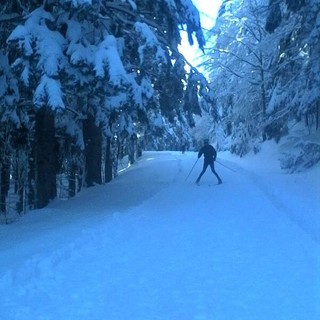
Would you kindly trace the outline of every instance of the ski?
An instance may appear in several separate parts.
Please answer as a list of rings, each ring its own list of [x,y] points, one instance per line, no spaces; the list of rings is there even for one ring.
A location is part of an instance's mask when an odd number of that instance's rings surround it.
[[[217,183],[215,184],[206,184],[208,186],[208,187],[217,186],[221,185],[223,183]],[[206,185],[204,184],[196,183],[194,183],[198,186],[201,186]]]

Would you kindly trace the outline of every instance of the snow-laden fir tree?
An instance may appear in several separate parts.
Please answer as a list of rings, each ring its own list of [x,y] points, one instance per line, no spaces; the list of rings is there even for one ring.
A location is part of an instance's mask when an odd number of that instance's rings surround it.
[[[251,150],[257,152],[261,142],[267,139],[274,139],[283,145],[284,156],[282,162],[283,167],[293,171],[313,165],[319,161],[319,130],[319,33],[319,1],[286,1],[260,0],[258,1],[223,1],[216,23],[211,32],[213,41],[212,48],[205,63],[210,79],[215,85],[215,95],[221,120],[215,131],[225,134],[219,134],[219,146],[240,155],[245,154]]]
[[[24,211],[29,207],[43,207],[62,190],[61,185],[67,186],[72,197],[82,187],[111,180],[117,173],[117,164],[127,154],[132,163],[141,151],[141,147],[146,144],[151,147],[175,148],[179,141],[190,139],[185,130],[192,122],[193,104],[189,104],[188,97],[194,101],[197,92],[185,96],[185,84],[195,88],[184,67],[185,60],[178,50],[181,28],[186,30],[190,43],[196,42],[203,49],[204,41],[198,12],[191,0],[126,1],[72,0],[7,1],[1,6],[0,19],[3,40],[1,44],[1,90],[0,94],[2,122],[8,124],[8,118],[12,119],[9,130],[1,130],[1,149],[7,142],[8,164],[1,160],[4,176],[9,176],[5,167],[18,172],[25,168],[27,173],[17,187],[25,195],[19,210]],[[21,129],[25,130],[24,163],[15,160],[16,149],[10,139]],[[5,186],[1,192],[2,203],[8,201],[9,188]],[[200,93],[205,91],[207,98],[210,88],[204,88]]]

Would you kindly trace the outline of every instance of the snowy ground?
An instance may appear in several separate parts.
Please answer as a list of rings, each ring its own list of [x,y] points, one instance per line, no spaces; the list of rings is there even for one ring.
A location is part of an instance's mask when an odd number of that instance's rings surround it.
[[[198,162],[189,179],[184,181],[196,159],[196,153],[146,152],[138,163],[128,169],[110,184],[90,188],[70,201],[55,201],[47,209],[30,212],[17,223],[0,226],[0,319],[12,320],[168,320],[320,320],[320,182],[319,167],[302,174],[288,175],[281,173],[271,149],[266,149],[255,157],[236,158],[226,154],[219,154],[219,161],[236,171],[234,172],[216,163],[216,168],[225,183],[216,187],[215,177],[208,171],[203,177],[201,186],[193,184],[201,170],[202,160]]]

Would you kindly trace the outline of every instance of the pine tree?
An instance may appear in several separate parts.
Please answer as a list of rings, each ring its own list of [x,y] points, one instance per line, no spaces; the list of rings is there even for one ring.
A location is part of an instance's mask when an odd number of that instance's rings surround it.
[[[184,59],[177,49],[180,42],[180,29],[186,28],[190,43],[196,41],[201,49],[205,46],[198,12],[190,0],[158,1],[74,1],[12,1],[6,0],[1,8],[0,24],[3,31],[0,80],[3,84],[0,95],[2,123],[0,135],[1,141],[0,148],[6,148],[8,163],[1,161],[2,179],[1,199],[4,204],[8,198],[7,167],[11,168],[17,181],[15,189],[19,199],[17,204],[19,213],[28,208],[42,207],[55,197],[58,189],[60,194],[65,186],[56,185],[57,175],[69,190],[66,196],[73,196],[83,187],[112,180],[117,174],[120,158],[129,156],[131,164],[141,152],[141,145],[148,145],[153,147],[176,148],[180,139],[189,139],[182,134],[192,121],[192,109],[186,118],[184,106],[185,96],[185,84],[188,80],[188,73],[183,67]],[[19,145],[13,143],[13,139],[19,140],[19,132],[25,130],[27,140]],[[48,133],[46,138],[42,137],[44,131]],[[196,102],[196,91],[192,96]],[[189,87],[195,87],[189,80]]]
[[[213,47],[207,62],[207,69],[210,73],[210,82],[215,83],[216,98],[221,122],[214,127],[219,134],[219,146],[241,155],[253,150],[257,152],[262,141],[272,139],[281,144],[285,155],[282,160],[283,167],[290,171],[304,168],[319,161],[316,138],[319,134],[319,59],[316,58],[319,45],[319,28],[317,22],[320,7],[318,1],[285,1],[261,0],[257,1],[223,1],[216,24],[211,33],[215,37]]]

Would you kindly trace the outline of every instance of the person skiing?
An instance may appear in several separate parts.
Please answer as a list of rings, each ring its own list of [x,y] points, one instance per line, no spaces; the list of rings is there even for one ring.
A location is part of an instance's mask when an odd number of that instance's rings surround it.
[[[198,154],[198,159],[203,155],[204,155],[204,159],[203,168],[197,180],[196,179],[196,184],[199,184],[200,180],[202,176],[206,171],[208,167],[209,165],[211,169],[211,170],[218,180],[218,184],[220,184],[223,182],[215,170],[214,165],[214,160],[215,162],[217,156],[217,152],[213,146],[209,144],[209,140],[207,139],[205,140],[204,141],[204,145],[200,150]]]
[[[184,142],[181,147],[181,151],[183,155],[184,154],[186,150],[186,145]]]

